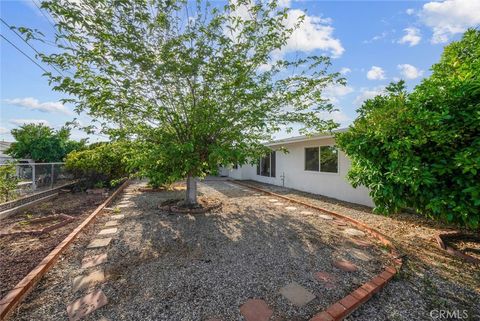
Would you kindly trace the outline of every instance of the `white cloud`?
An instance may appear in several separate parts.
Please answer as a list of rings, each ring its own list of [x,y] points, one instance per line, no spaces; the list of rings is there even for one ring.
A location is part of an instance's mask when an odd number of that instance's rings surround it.
[[[351,69],[347,67],[343,67],[340,69],[340,73],[344,75],[350,73],[351,71]]]
[[[410,8],[405,11],[407,15],[413,15],[415,12],[416,11],[412,8]]]
[[[380,67],[376,66],[372,66],[370,70],[367,73],[367,78],[370,80],[380,80],[385,79],[385,71]]]
[[[380,34],[373,37],[369,40],[364,40],[363,43],[368,44],[368,43],[372,43],[379,40],[384,39],[388,34],[389,33],[385,31]]]
[[[373,98],[378,95],[382,94],[384,91],[384,86],[376,86],[378,87],[370,88],[364,88],[360,89],[360,93],[354,100],[354,104],[358,106],[362,105],[362,103],[366,100]]]
[[[327,120],[330,119],[337,123],[339,123],[341,127],[345,127],[350,123],[352,122],[352,118],[350,117],[342,111],[338,111],[328,112],[324,111],[319,113],[319,116],[323,119]]]
[[[401,75],[407,79],[415,79],[422,76],[423,75],[423,71],[418,69],[414,66],[409,64],[400,64],[396,66],[400,71]]]
[[[419,29],[411,27],[404,29],[405,33],[405,34],[398,42],[401,44],[407,44],[410,46],[414,46],[420,43],[421,40],[420,31]]]
[[[305,15],[304,21],[293,33],[285,46],[282,50],[286,52],[299,51],[310,52],[316,50],[321,50],[329,53],[335,58],[341,56],[345,50],[342,45],[340,40],[334,37],[333,34],[334,29],[331,25],[331,19],[307,15],[302,10],[296,9],[292,9],[288,11],[287,25],[288,29],[294,27],[298,20],[303,15]]]
[[[446,43],[453,35],[465,32],[470,27],[474,27],[480,24],[480,0],[446,0],[444,1],[434,1],[424,4],[420,16],[423,23],[432,29],[433,33],[431,41],[433,43]]]
[[[278,0],[278,5],[281,7],[289,8],[291,5],[291,0]]]
[[[35,110],[43,112],[52,113],[56,112],[70,115],[73,113],[65,107],[62,103],[58,102],[46,102],[40,103],[39,100],[31,97],[24,98],[4,99],[3,101],[8,104],[11,105],[23,107],[31,110]]]
[[[323,92],[325,98],[329,99],[332,104],[334,104],[338,103],[339,99],[353,92],[354,90],[353,88],[349,86],[345,86],[337,84],[335,85],[331,85],[326,87]]]
[[[43,124],[47,126],[50,126],[49,122],[47,120],[35,119],[10,119],[9,122],[15,125],[19,126],[27,124]]]
[[[8,128],[0,127],[0,134],[5,134],[10,132],[10,130],[6,129]]]

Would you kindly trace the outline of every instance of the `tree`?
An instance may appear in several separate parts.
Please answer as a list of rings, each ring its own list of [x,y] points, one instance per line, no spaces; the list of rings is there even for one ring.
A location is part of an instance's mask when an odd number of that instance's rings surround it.
[[[270,139],[273,133],[284,127],[291,128],[292,123],[300,124],[302,133],[330,129],[336,125],[333,121],[320,119],[319,112],[333,110],[333,106],[321,97],[322,89],[329,85],[346,83],[337,73],[328,74],[329,57],[300,55],[297,59],[272,59],[282,55],[282,49],[294,30],[302,23],[301,19],[292,26],[288,24],[288,10],[277,7],[276,1],[252,3],[244,0],[232,2],[222,7],[202,1],[86,0],[80,2],[55,0],[43,2],[43,7],[56,19],[57,39],[62,52],[41,56],[44,62],[54,65],[66,75],[47,74],[55,89],[69,94],[72,98],[64,101],[73,103],[78,112],[84,111],[99,121],[101,130],[115,139],[133,140],[138,149],[135,161],[141,173],[146,174],[155,185],[187,178],[186,204],[196,204],[196,178],[214,173],[220,164],[244,164],[266,152],[262,142]],[[29,39],[41,39],[33,30],[21,28]]]
[[[7,163],[0,166],[0,201],[3,202],[9,201],[15,194],[16,188],[17,190],[18,179],[16,176],[16,165]]]
[[[348,176],[354,186],[363,185],[367,186],[374,201],[378,212],[385,213],[395,212],[406,207],[413,208],[426,215],[451,222],[459,222],[473,228],[478,228],[480,220],[480,44],[480,30],[468,30],[461,40],[446,46],[439,62],[432,67],[432,75],[424,80],[408,95],[403,81],[390,85],[384,94],[366,101],[359,110],[359,116],[348,131],[337,136],[338,144],[352,160],[352,166]]]
[[[85,144],[85,140],[77,141],[70,140],[70,130],[64,127],[57,131],[43,124],[26,124],[10,131],[15,140],[7,150],[6,153],[17,159],[32,159],[36,162],[61,162],[68,153],[74,150],[81,149]]]

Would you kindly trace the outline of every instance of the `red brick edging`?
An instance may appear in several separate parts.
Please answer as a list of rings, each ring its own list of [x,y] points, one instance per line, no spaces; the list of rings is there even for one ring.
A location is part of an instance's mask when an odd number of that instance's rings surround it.
[[[455,232],[451,233],[440,233],[435,236],[435,239],[439,247],[447,252],[452,255],[471,263],[480,265],[480,260],[472,256],[466,254],[451,247],[447,245],[444,239],[445,238],[461,236],[465,235],[464,234],[460,232]]]
[[[318,313],[308,321],[338,321],[342,320],[353,312],[364,303],[368,301],[373,295],[378,292],[391,280],[401,267],[403,263],[402,258],[392,242],[388,240],[386,236],[380,232],[370,227],[366,224],[349,217],[311,204],[266,190],[241,182],[234,180],[229,180],[230,182],[259,191],[292,202],[327,213],[338,218],[348,221],[377,239],[390,249],[390,254],[393,258],[394,264],[388,267],[382,272],[340,300],[332,304],[325,310]]]
[[[88,226],[103,209],[105,207],[110,204],[115,197],[129,184],[128,179],[106,200],[100,205],[76,228],[47,256],[25,277],[11,290],[0,300],[0,320],[5,320],[21,302],[33,289],[43,276],[51,269],[58,258],[68,247],[75,239],[84,228]]]

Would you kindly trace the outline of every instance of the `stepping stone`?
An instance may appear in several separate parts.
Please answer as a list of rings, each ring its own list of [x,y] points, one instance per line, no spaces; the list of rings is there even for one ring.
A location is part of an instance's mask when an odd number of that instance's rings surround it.
[[[297,208],[292,206],[288,206],[284,208],[287,210],[292,211],[297,209]]]
[[[258,299],[248,299],[240,308],[240,312],[246,321],[268,321],[273,314],[273,310],[270,309],[264,300]]]
[[[114,208],[106,207],[105,207],[102,209],[109,211],[114,211]]]
[[[320,213],[319,217],[326,220],[333,220],[333,217],[329,215],[321,214]]]
[[[333,220],[332,223],[338,226],[347,226],[347,223],[343,221],[339,220]]]
[[[353,272],[358,270],[357,266],[355,265],[351,262],[347,260],[338,260],[333,262],[333,265],[338,268],[346,272]]]
[[[358,246],[363,247],[371,247],[372,245],[372,244],[366,241],[361,240],[353,238],[352,238],[350,239],[349,240],[349,241]]]
[[[315,299],[315,295],[302,286],[295,282],[293,282],[280,289],[280,293],[293,304],[299,307],[303,307],[304,306],[314,299]]]
[[[124,215],[122,214],[116,214],[118,215],[113,215],[112,214],[111,219],[115,220],[119,219],[123,219],[124,217]]]
[[[325,272],[321,271],[323,272],[316,272],[314,275],[315,279],[322,282],[327,283],[331,283],[336,281],[337,279],[337,277],[331,273]]]
[[[343,233],[344,233],[351,236],[365,236],[365,233],[359,230],[352,228],[348,228],[343,231]]]
[[[133,204],[119,204],[117,207],[121,209],[121,208],[125,208],[132,207],[135,205]]]
[[[111,227],[116,226],[118,225],[118,221],[112,221],[114,220],[106,222],[105,227]]]
[[[67,306],[67,313],[70,321],[76,321],[107,304],[108,300],[102,290],[97,290],[92,292],[85,296],[75,301]]]
[[[94,255],[96,256],[87,257],[83,258],[81,268],[83,269],[93,267],[103,263],[106,262],[107,258],[107,254],[105,252],[104,254]]]
[[[75,277],[73,281],[73,291],[75,292],[79,290],[87,288],[93,284],[103,282],[105,279],[104,271],[102,270],[97,270],[99,271],[94,271],[87,275],[83,275]]]
[[[360,250],[356,249],[353,249],[349,251],[349,252],[352,256],[362,261],[364,261],[366,262],[371,260],[372,259],[371,256],[364,252]]]
[[[112,234],[116,233],[118,229],[116,228],[107,228],[109,229],[104,229],[99,232],[98,235],[105,235]]]
[[[95,239],[92,241],[90,243],[87,247],[88,249],[95,248],[105,247],[108,246],[111,240],[111,238],[103,238],[101,239]]]
[[[309,211],[302,211],[299,213],[306,215],[310,215],[314,213],[310,211]]]
[[[284,203],[278,202],[272,204],[276,206],[280,206],[284,205]]]
[[[280,202],[276,199],[269,199],[269,202],[275,203],[276,202]]]

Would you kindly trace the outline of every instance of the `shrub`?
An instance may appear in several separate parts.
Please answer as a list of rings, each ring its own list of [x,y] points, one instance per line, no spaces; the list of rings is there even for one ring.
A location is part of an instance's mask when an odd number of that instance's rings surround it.
[[[16,168],[14,164],[5,164],[0,167],[0,201],[3,202],[9,201],[11,199],[16,195],[16,191],[18,182],[18,178],[16,176]]]

